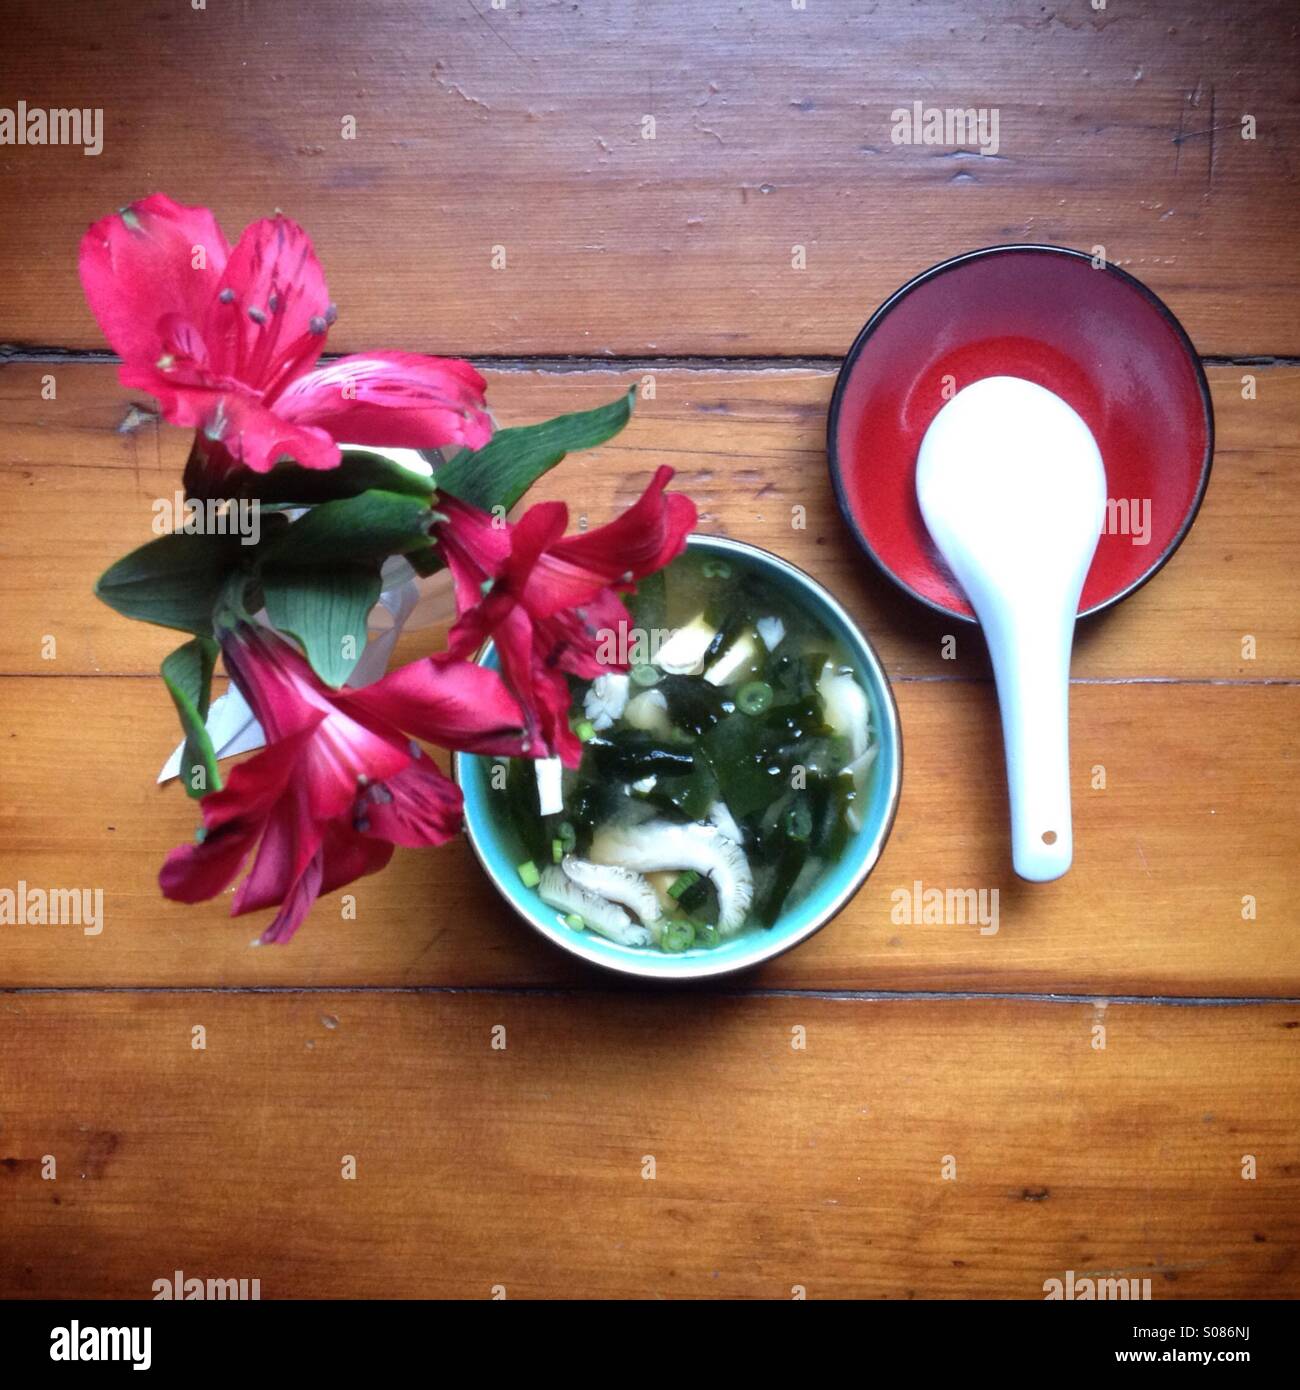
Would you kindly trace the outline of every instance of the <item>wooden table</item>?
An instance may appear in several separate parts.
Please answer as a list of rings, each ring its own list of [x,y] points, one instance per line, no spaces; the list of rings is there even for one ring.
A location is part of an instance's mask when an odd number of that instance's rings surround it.
[[[335,1296],[1042,1296],[1046,1279],[1085,1274],[1151,1278],[1155,1297],[1280,1297],[1300,1292],[1300,926],[1296,796],[1300,754],[1300,261],[1295,230],[1300,139],[1294,11],[1284,3],[797,3],[407,3],[84,6],[69,0],[4,0],[4,99],[104,108],[104,149],[0,149],[0,401],[0,882],[103,887],[105,929],[0,926],[0,1294],[144,1296],[171,1274],[259,1278],[263,1297]],[[176,488],[188,440],[133,409],[79,292],[75,247],[87,222],[154,188],[215,208],[230,231],[279,205],[311,230],[342,312],[330,348],[397,347],[466,355],[485,365],[498,418],[514,424],[607,400],[632,381],[655,383],[620,438],[559,468],[536,495],[570,497],[596,524],[630,501],[660,461],[700,503],[704,526],[787,553],[839,595],[878,645],[895,685],[908,751],[903,800],[888,851],[849,910],[806,947],[719,991],[641,994],[576,969],[507,916],[464,847],[399,854],[386,874],[360,882],[355,922],[326,898],[290,948],[248,949],[262,922],[163,902],[154,879],[164,851],[193,833],[193,806],[153,780],[177,733],[156,666],[174,640],[98,606],[89,587],[110,559],[150,537],[151,502]],[[1010,874],[995,697],[977,637],[963,629],[955,662],[940,657],[945,625],[891,594],[844,534],[826,476],[823,421],[837,361],[872,308],[915,271],[970,246],[1029,239],[1104,250],[1167,299],[1207,360],[1220,439],[1201,519],[1158,581],[1079,634],[1073,698],[1077,864],[1062,882],[1031,888]],[[998,155],[892,143],[890,112],[913,103],[1000,110]],[[914,884],[999,888],[1000,931],[892,923],[892,892]]]

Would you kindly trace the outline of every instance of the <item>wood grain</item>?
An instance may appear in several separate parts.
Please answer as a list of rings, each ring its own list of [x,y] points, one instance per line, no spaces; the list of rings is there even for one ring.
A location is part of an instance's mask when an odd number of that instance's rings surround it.
[[[1296,783],[1300,768],[1300,686],[1080,685],[1072,693],[1076,865],[1054,885],[1024,885],[1008,865],[1005,783],[994,693],[986,682],[908,682],[896,686],[906,748],[903,798],[891,841],[869,881],[841,916],[814,939],[737,985],[830,989],[1027,990],[1093,994],[1300,996]],[[441,985],[604,984],[537,938],[503,906],[464,844],[398,853],[387,870],[348,887],[356,899],[355,920],[344,919],[339,897],[323,900],[290,946],[247,949],[271,913],[229,920],[229,899],[187,908],[161,899],[155,877],[166,850],[191,838],[198,816],[176,787],[154,788],[153,779],[175,736],[165,692],[146,680],[11,678],[0,683],[8,728],[0,746],[0,840],[6,849],[0,886],[103,887],[105,927],[93,937],[74,926],[0,926],[0,983],[31,985]],[[910,899],[917,882],[927,887],[997,891],[997,922],[931,926],[906,919],[900,890]],[[1246,895],[1255,900],[1255,919],[1242,920]]]
[[[849,537],[833,499],[825,457],[825,414],[834,375],[826,372],[656,370],[652,372],[491,372],[489,394],[505,424],[522,423],[611,400],[630,383],[643,381],[654,397],[640,399],[631,425],[609,445],[566,460],[529,497],[569,498],[596,525],[631,503],[660,462],[678,469],[676,485],[698,499],[702,530],[720,532],[776,550],[826,584],[863,626],[893,675],[987,675],[983,643],[974,628],[933,616],[882,579]],[[151,539],[155,500],[173,497],[190,442],[182,430],[139,421],[111,366],[52,364],[11,364],[0,370],[0,540],[5,562],[0,568],[0,672],[33,674],[150,673],[176,644],[174,634],[122,619],[91,596],[97,574],[129,549]],[[1076,676],[1096,678],[1300,679],[1300,567],[1300,497],[1293,482],[1300,465],[1300,370],[1293,368],[1211,368],[1218,423],[1218,449],[1207,499],[1188,538],[1163,572],[1138,594],[1080,628],[1074,666]],[[404,643],[400,655],[408,659],[426,653],[439,634],[421,630]],[[956,635],[956,660],[943,659],[944,638]],[[52,375],[57,399],[42,400],[42,381]],[[1243,399],[1243,376],[1253,376],[1254,399]],[[1255,637],[1254,658],[1243,658],[1244,637]],[[56,644],[54,660],[44,659],[50,635]]]
[[[431,6],[339,0],[164,6],[147,1],[91,8],[74,0],[8,0],[2,90],[34,107],[103,109],[103,153],[90,159],[77,147],[5,147],[0,154],[0,340],[102,347],[76,282],[76,244],[89,222],[156,188],[217,209],[230,232],[280,206],[311,229],[342,312],[333,344],[482,353],[842,354],[869,313],[911,275],[963,249],[1025,240],[1098,247],[1164,295],[1206,354],[1300,352],[1296,242],[1297,44],[1292,7],[1282,2],[1127,0],[1098,11],[1085,3],[1053,9],[1029,0],[930,3],[656,4],[653,16],[613,0]],[[998,110],[998,153],[893,142],[892,113],[919,101],[924,107]],[[1243,116],[1256,118],[1256,139],[1242,139]]]
[[[260,1278],[262,1297],[351,1296],[559,1297],[793,1297],[987,1296],[1042,1299],[1045,1280],[1066,1275],[1151,1279],[1151,1298],[1286,1298],[1300,1294],[1300,1102],[1294,1085],[1300,1018],[1295,1006],[1226,1009],[963,1002],[338,994],[0,997],[0,1054],[6,1058],[0,1162],[5,1238],[0,1244],[0,1295],[151,1297],[154,1280],[174,1275]],[[43,1155],[56,1158],[56,1180],[41,1179]],[[357,1178],[341,1178],[344,1155],[354,1156]],[[1257,1177],[1243,1179],[1244,1156],[1254,1155]],[[191,1047],[196,1025],[205,1029],[206,1050]]]

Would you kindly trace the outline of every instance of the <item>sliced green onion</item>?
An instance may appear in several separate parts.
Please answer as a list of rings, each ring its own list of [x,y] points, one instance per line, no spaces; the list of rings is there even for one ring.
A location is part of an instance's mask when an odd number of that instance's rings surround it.
[[[695,943],[695,929],[693,924],[688,920],[666,924],[662,931],[659,944],[662,950],[669,953],[681,953],[688,949]]]
[[[554,838],[551,843],[552,855],[553,862],[560,863],[564,856],[565,852],[562,840],[559,838]]]
[[[574,731],[579,740],[584,743],[588,742],[595,737],[596,731],[593,724],[588,720],[584,719],[578,723]]]
[[[571,913],[564,918],[565,924],[575,931],[582,931],[585,927],[585,921],[579,914]]]
[[[531,859],[518,865],[517,870],[520,878],[526,887],[536,887],[540,881],[540,874],[536,865]]]
[[[658,683],[661,678],[661,672],[652,665],[643,664],[632,667],[630,674],[630,680],[635,684],[642,687],[651,687]]]
[[[723,560],[712,559],[704,562],[702,569],[702,573],[705,578],[716,579],[728,579],[731,574],[730,566]]]
[[[576,847],[576,829],[570,821],[562,821],[558,828],[559,839],[566,853],[572,852]]]
[[[667,893],[674,899],[679,899],[691,886],[699,881],[700,876],[698,872],[693,870],[686,870],[678,876],[670,886]]]
[[[763,680],[751,681],[740,687],[736,697],[737,706],[743,712],[750,715],[759,715],[769,708],[773,699],[773,688]]]
[[[708,924],[696,923],[694,929],[694,945],[705,948],[712,948],[718,946],[721,941],[721,936],[716,926]]]

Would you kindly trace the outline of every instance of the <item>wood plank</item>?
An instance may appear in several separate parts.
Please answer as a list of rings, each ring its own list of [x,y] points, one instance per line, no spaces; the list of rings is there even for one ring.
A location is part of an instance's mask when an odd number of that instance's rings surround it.
[[[123,24],[116,10],[63,0],[17,0],[7,7],[6,93],[35,107],[103,109],[103,154],[87,159],[80,148],[5,147],[0,168],[0,277],[7,288],[0,340],[101,346],[74,276],[75,245],[88,222],[155,188],[217,208],[229,229],[281,206],[314,234],[342,312],[334,344],[475,353],[842,354],[875,305],[925,266],[977,245],[1032,240],[1105,250],[1168,299],[1204,353],[1300,352],[1295,216],[1300,112],[1293,101],[1297,47],[1291,5],[1191,0],[1174,8],[1149,0],[1054,11],[1027,0],[948,0],[923,7],[769,3],[721,9],[678,0],[656,6],[654,22],[616,0],[496,6],[368,5],[362,43],[349,0],[152,10],[146,23]],[[997,109],[997,156],[892,141],[892,112],[912,106]],[[1256,139],[1241,139],[1243,115],[1256,118]],[[807,269],[792,270],[794,247],[806,248]],[[496,246],[506,248],[506,269],[491,268]],[[655,117],[655,140],[643,139],[644,117]]]
[[[801,565],[836,593],[871,637],[892,675],[985,675],[983,643],[973,628],[941,619],[896,593],[850,540],[834,503],[825,461],[823,424],[833,376],[826,371],[654,371],[654,398],[640,400],[633,423],[614,442],[562,464],[532,495],[584,499],[591,524],[603,522],[633,499],[661,461],[678,468],[677,484],[700,502],[702,528],[767,546]],[[152,672],[175,643],[171,634],[120,618],[92,598],[95,576],[127,550],[152,538],[155,499],[173,497],[190,440],[181,430],[147,424],[120,432],[131,403],[110,366],[11,363],[0,371],[0,537],[5,563],[0,569],[0,672],[36,674]],[[1300,369],[1211,368],[1219,431],[1218,452],[1207,500],[1187,541],[1154,583],[1080,630],[1074,672],[1085,677],[1300,678],[1300,567],[1300,499],[1292,482],[1300,467]],[[507,425],[598,404],[645,375],[625,372],[504,372],[491,373],[490,396]],[[430,650],[439,633],[413,632],[400,651],[407,660]],[[42,400],[42,379],[52,374],[57,400]],[[1243,399],[1242,376],[1254,375],[1256,399]],[[943,641],[957,635],[956,660],[943,659]],[[1254,636],[1256,657],[1243,660],[1243,637]],[[806,528],[794,528],[795,506],[806,509]],[[56,640],[55,659],[42,656],[49,636]]]
[[[324,994],[257,996],[212,993],[176,996],[7,996],[0,1000],[3,1087],[0,1177],[5,1213],[0,1295],[151,1297],[154,1281],[174,1275],[260,1278],[262,1297],[431,1297],[618,1297],[811,1297],[1042,1297],[1046,1279],[1081,1276],[1151,1279],[1151,1298],[1286,1298],[1300,1294],[1296,1060],[1300,1022],[1296,1007],[1184,1008],[975,1002]],[[57,1160],[57,1179],[40,1178],[45,1154]],[[356,1179],[341,1178],[343,1155],[355,1157]],[[1243,1155],[1255,1155],[1257,1177],[1243,1179]],[[206,1051],[190,1047],[195,1026],[206,1029]]]
[[[1076,865],[1057,883],[1033,887],[1014,879],[1008,860],[1004,775],[993,689],[986,682],[906,682],[896,686],[906,746],[903,798],[892,838],[872,877],[840,918],[807,944],[737,984],[830,989],[1021,990],[1095,994],[1300,996],[1300,945],[1293,906],[1300,896],[1295,788],[1300,768],[1300,686],[1077,685],[1072,694]],[[176,787],[154,788],[153,778],[175,736],[167,698],[156,682],[118,678],[11,678],[0,682],[5,718],[0,750],[2,885],[103,888],[105,928],[91,937],[75,926],[0,926],[0,983],[28,985],[420,985],[603,984],[531,933],[502,906],[463,843],[435,851],[399,851],[385,873],[355,883],[356,920],[344,920],[338,896],[323,901],[290,947],[247,949],[270,913],[230,921],[227,900],[186,908],[160,898],[155,877],[166,850],[191,838],[198,816]],[[997,921],[963,923],[932,925],[902,920],[916,882],[925,888],[997,890]],[[1255,898],[1256,918],[1243,921],[1244,896]]]

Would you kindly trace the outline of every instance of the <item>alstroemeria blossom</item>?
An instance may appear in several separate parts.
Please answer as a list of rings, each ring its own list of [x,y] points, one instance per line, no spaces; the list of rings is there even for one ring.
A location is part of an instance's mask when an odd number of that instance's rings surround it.
[[[560,501],[536,504],[511,526],[442,493],[438,505],[445,518],[434,532],[454,578],[459,616],[449,635],[449,652],[459,655],[471,653],[489,636],[495,639],[504,676],[524,708],[532,756],[559,755],[569,767],[581,762],[582,745],[569,726],[570,691],[565,673],[588,679],[627,664],[609,659],[629,651],[631,618],[619,595],[678,556],[698,518],[694,503],[683,494],[664,494],[674,470],[660,466],[642,497],[619,517],[604,526],[565,537],[569,509]]]
[[[229,887],[256,846],[252,867],[235,895],[232,916],[278,905],[281,909],[260,940],[288,941],[318,896],[386,866],[396,846],[440,845],[457,834],[461,826],[462,794],[413,740],[418,739],[457,749],[510,756],[522,752],[523,712],[496,673],[462,660],[443,657],[419,659],[364,688],[333,691],[322,685],[295,648],[266,628],[243,622],[222,635],[222,652],[228,670],[261,724],[269,742],[262,752],[233,768],[223,789],[203,797],[204,834],[201,842],[172,850],[159,874],[165,896],[188,903],[210,898]]]
[[[161,194],[154,194],[92,225],[81,242],[80,273],[89,305],[109,343],[123,359],[122,383],[155,395],[166,420],[198,430],[197,450],[208,491],[237,468],[263,473],[285,458],[314,470],[339,464],[338,438],[360,445],[434,448],[455,444],[477,449],[492,435],[484,404],[485,381],[467,362],[400,352],[368,352],[317,365],[336,313],[309,238],[299,225],[280,215],[250,224],[232,250],[209,209],[184,206]]]

